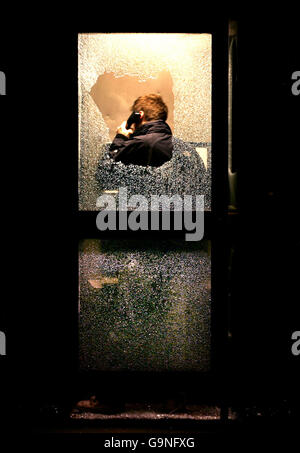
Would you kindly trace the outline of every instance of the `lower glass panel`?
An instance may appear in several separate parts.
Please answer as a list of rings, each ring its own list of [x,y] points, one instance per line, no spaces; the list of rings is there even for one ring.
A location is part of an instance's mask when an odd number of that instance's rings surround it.
[[[210,336],[211,304],[211,272],[210,241],[188,242],[172,240],[162,241],[108,240],[88,239],[80,242],[79,251],[79,354],[80,370],[119,371],[126,370],[135,371],[197,371],[206,372],[210,370],[211,340]]]

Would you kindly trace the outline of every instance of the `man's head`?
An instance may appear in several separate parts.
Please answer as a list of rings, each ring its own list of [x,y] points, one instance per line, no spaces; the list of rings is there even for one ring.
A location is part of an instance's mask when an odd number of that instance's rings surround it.
[[[131,112],[142,112],[142,124],[148,121],[161,120],[166,121],[168,114],[168,107],[164,102],[161,96],[157,94],[147,94],[149,95],[144,95],[137,98],[134,102],[131,108]]]
[[[131,111],[135,113],[139,113],[139,117],[138,122],[131,121],[132,114],[129,119],[128,117],[127,123],[125,120],[117,129],[115,133],[124,135],[129,138],[131,134],[135,132],[136,129],[142,127],[146,122],[161,120],[166,121],[168,114],[168,108],[160,95],[152,93],[153,94],[144,95],[140,96],[136,99],[131,107]]]

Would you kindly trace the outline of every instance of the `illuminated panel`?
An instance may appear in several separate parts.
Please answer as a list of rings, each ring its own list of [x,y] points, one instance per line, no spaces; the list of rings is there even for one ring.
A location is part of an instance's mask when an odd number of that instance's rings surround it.
[[[169,111],[168,122],[176,139],[180,154],[191,152],[185,148],[184,143],[192,143],[197,157],[202,155],[195,149],[204,146],[210,154],[211,136],[211,34],[111,34],[99,33],[97,34],[79,34],[78,39],[79,136],[79,209],[84,210],[96,210],[96,199],[104,189],[110,189],[101,183],[102,176],[95,178],[99,164],[107,149],[106,144],[111,142],[117,126],[128,117],[132,103],[140,95],[155,92],[161,94],[168,106]],[[205,174],[205,188],[191,187],[192,194],[201,192],[207,196],[206,209],[210,209],[210,176]],[[196,169],[200,179],[202,168],[193,162],[189,165],[180,165],[188,173],[190,168]],[[183,178],[185,186],[188,181],[195,180],[195,173]],[[179,186],[181,179],[175,172],[172,178],[178,180]],[[122,177],[116,179],[116,185],[122,183]],[[135,182],[126,180],[128,186],[133,186]],[[137,183],[134,192],[141,193]],[[166,164],[165,175],[171,172]],[[138,179],[140,169],[136,169]],[[153,172],[153,182],[157,179]],[[205,168],[210,173],[210,168]]]
[[[83,240],[80,245],[79,261],[80,265],[79,337],[80,365],[81,370],[119,371],[124,370],[157,371],[182,370],[207,372],[210,368],[210,337],[211,275],[210,242],[185,243],[174,241],[144,242],[135,241]]]

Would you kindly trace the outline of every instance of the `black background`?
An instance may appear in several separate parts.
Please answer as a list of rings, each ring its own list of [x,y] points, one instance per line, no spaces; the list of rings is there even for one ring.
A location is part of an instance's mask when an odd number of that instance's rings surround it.
[[[76,25],[68,14],[46,10],[40,17],[27,15],[20,22],[22,11],[9,16],[8,28],[1,31],[0,69],[7,75],[7,95],[0,98],[1,114],[3,283],[2,288],[0,326],[7,336],[7,356],[1,358],[1,380],[2,416],[10,412],[9,420],[34,419],[45,404],[72,405],[76,391],[76,307],[74,303],[76,295],[77,242],[82,233],[77,218],[77,32],[98,31],[146,31],[144,22],[134,22],[131,28],[126,12],[126,28],[123,19],[124,11],[116,12],[104,27],[102,23]],[[224,225],[224,239],[235,246],[232,275],[229,324],[232,330],[231,352],[226,356],[223,399],[241,408],[253,405],[298,407],[299,358],[291,354],[291,333],[300,329],[298,280],[299,270],[298,176],[299,152],[299,97],[291,94],[291,74],[299,69],[299,37],[293,14],[263,16],[258,9],[241,14],[233,12],[230,16],[237,19],[239,24],[239,90],[235,137],[236,163],[239,172],[238,187],[238,215],[228,216]],[[163,18],[153,26],[150,16],[147,22],[148,31],[168,31],[199,32],[199,18],[192,20],[186,12],[186,20],[174,28]],[[121,17],[120,25],[116,25],[116,16]],[[222,24],[225,14],[217,22]]]

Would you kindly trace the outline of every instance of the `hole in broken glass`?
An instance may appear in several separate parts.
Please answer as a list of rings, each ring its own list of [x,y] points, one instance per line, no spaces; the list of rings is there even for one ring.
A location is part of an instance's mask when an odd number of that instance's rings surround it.
[[[145,81],[140,81],[139,77],[130,76],[126,75],[121,77],[116,77],[113,72],[101,74],[92,88],[90,93],[101,113],[106,124],[109,129],[109,135],[112,142],[118,126],[127,119],[130,113],[130,108],[136,98],[142,95],[153,93],[160,94],[168,107],[168,117],[167,122],[173,131],[174,127],[174,105],[173,82],[171,75],[169,71],[164,70],[160,72],[157,78],[150,78]]]

